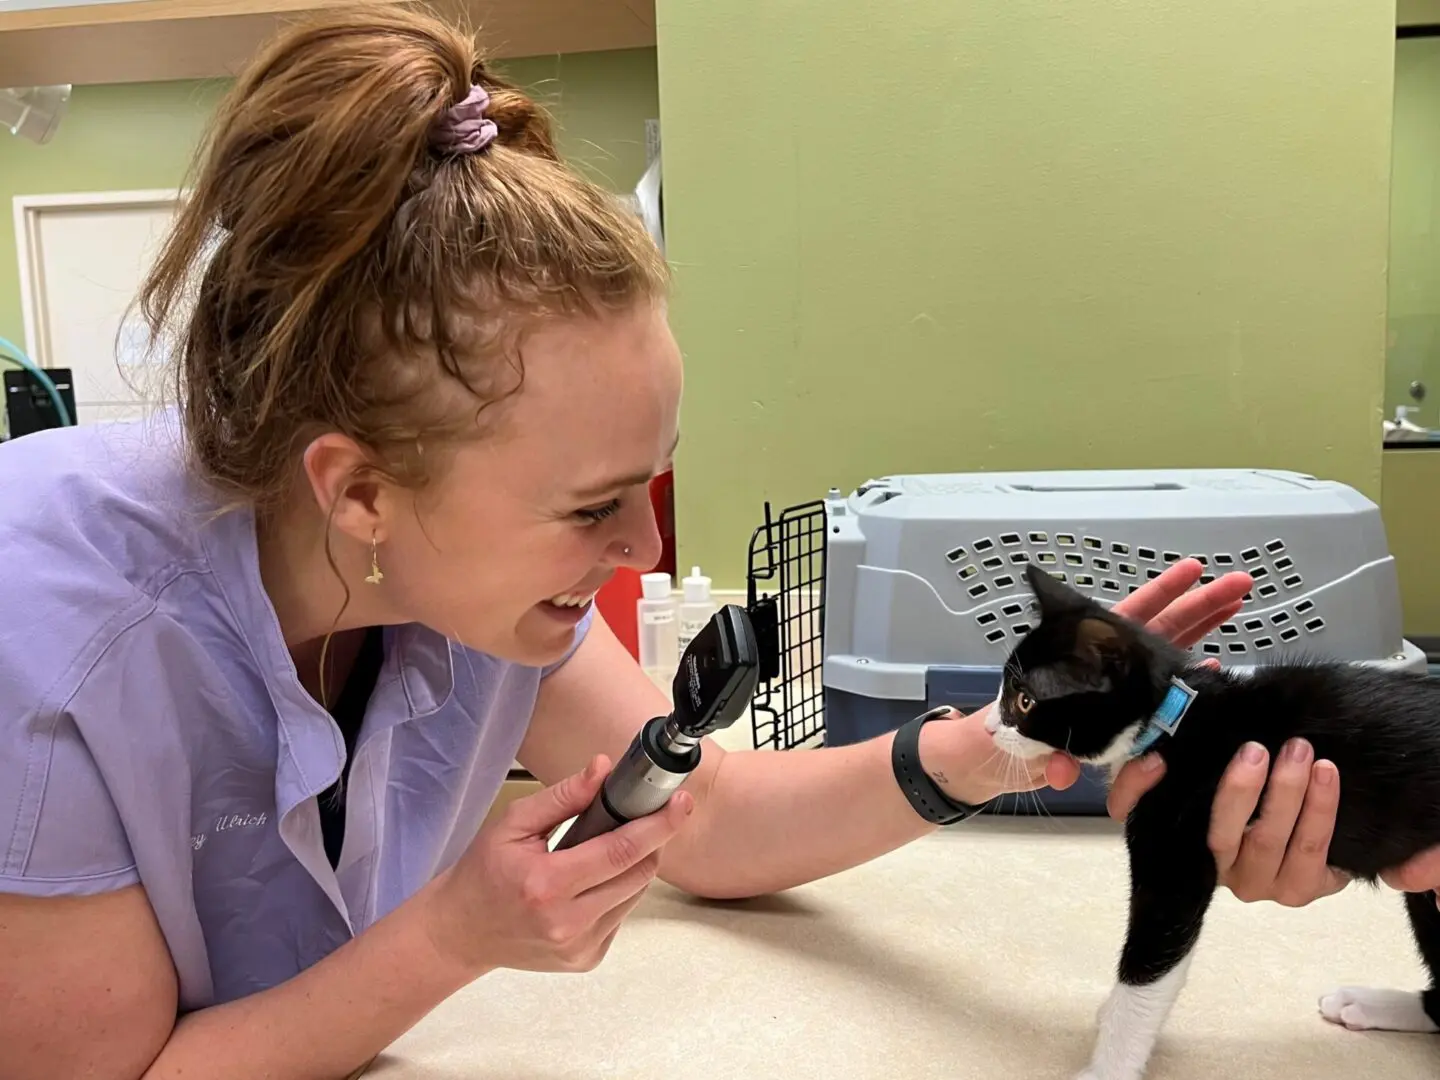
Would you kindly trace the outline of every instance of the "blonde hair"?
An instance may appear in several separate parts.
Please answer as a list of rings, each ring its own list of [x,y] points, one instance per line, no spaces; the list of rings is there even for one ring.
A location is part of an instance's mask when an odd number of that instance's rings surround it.
[[[421,12],[367,5],[350,14],[328,14],[286,30],[257,57],[223,100],[197,158],[191,192],[138,298],[153,341],[174,341],[175,385],[193,469],[231,499],[265,509],[283,502],[305,443],[326,429],[346,434],[374,453],[376,471],[397,482],[420,487],[434,469],[432,446],[475,435],[478,414],[522,385],[517,342],[540,318],[614,314],[663,297],[669,282],[665,262],[633,209],[559,160],[548,115],[527,95],[487,70],[469,34]],[[476,153],[449,153],[431,146],[431,134],[474,85],[484,89],[496,137]]]

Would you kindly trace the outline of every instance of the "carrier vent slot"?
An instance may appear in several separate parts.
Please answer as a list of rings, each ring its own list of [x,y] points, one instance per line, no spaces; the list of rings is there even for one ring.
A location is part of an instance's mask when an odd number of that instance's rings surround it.
[[[1201,576],[1198,583],[1203,586],[1212,583],[1216,580],[1213,574],[1206,573]]]
[[[1279,588],[1272,583],[1267,583],[1262,585],[1256,590],[1258,595],[1262,598],[1270,598],[1277,594]]]
[[[1041,531],[1033,531],[1029,533],[1029,539],[1032,544],[1048,544],[1048,537],[1046,533]]]
[[[1239,634],[1239,628],[1233,623],[1224,623],[1219,627],[1219,631],[1222,635],[1229,636],[1233,636]]]
[[[1221,654],[1222,650],[1220,644],[1216,642],[1204,642],[1202,648],[1204,654],[1212,656],[1217,656]]]
[[[1130,545],[1120,542],[1114,542],[1111,546],[1112,554],[1121,557],[1127,557],[1130,553]]]
[[[1034,560],[1041,565],[1056,565],[1057,559],[1055,553],[1046,551],[1037,553]]]
[[[1324,619],[1320,617],[1316,617],[1306,622],[1305,629],[1309,632],[1314,633],[1324,629],[1325,625]]]
[[[1000,542],[1006,546],[1015,546],[1021,544],[1021,536],[1017,533],[1006,533],[1000,535]]]
[[[994,579],[993,585],[998,589],[1009,589],[1015,585],[1015,580],[1012,576],[1004,575]]]
[[[1233,641],[1228,644],[1228,651],[1233,654],[1243,654],[1246,650],[1246,646],[1241,642],[1235,642]]]
[[[1267,636],[1255,639],[1254,645],[1256,649],[1262,651],[1270,649],[1274,646],[1274,640]]]
[[[1093,587],[1094,583],[1093,576],[1086,574],[1075,576],[1074,583],[1077,587],[1088,588]]]
[[[1295,588],[1303,584],[1303,579],[1301,575],[1297,574],[1293,574],[1285,578],[1283,583],[1286,588]]]
[[[1296,614],[1305,614],[1312,610],[1315,606],[1312,600],[1305,599],[1296,604],[1295,608]]]
[[[1084,566],[1084,557],[1077,553],[1067,552],[1064,557],[1066,565],[1075,566]]]
[[[987,551],[993,548],[994,544],[992,540],[988,538],[983,538],[975,541],[972,545],[975,551],[980,552]]]
[[[1029,624],[1023,622],[1014,624],[1011,629],[1012,634],[1017,637],[1022,637],[1029,632],[1031,628]]]
[[[1285,549],[1285,542],[1281,539],[1277,538],[1272,540],[1265,545],[1267,552],[1273,555],[1282,553]]]
[[[1287,556],[1276,560],[1273,567],[1278,571],[1283,572],[1288,570],[1294,565],[1293,560]]]
[[[964,567],[957,572],[957,577],[963,581],[975,577],[980,572],[975,565],[971,564]]]
[[[1001,629],[990,630],[985,636],[988,642],[993,643],[1001,641],[1005,638],[1005,631]]]
[[[1098,572],[1109,572],[1111,568],[1110,560],[1098,557],[1092,558],[1092,567]]]
[[[956,547],[946,554],[946,559],[952,563],[962,561],[967,555],[967,548],[963,547]]]
[[[1291,617],[1289,613],[1285,611],[1280,611],[1270,615],[1270,620],[1273,625],[1279,626],[1289,622]]]
[[[1202,554],[1195,554],[1188,557],[1198,562],[1203,566],[1207,567],[1210,565],[1210,561],[1208,557]]]
[[[1245,631],[1253,633],[1264,629],[1264,624],[1262,620],[1258,619],[1249,619],[1244,624]]]
[[[1107,579],[1102,582],[1101,587],[1103,591],[1119,593],[1121,589],[1120,583],[1113,580]]]
[[[1084,548],[1096,551],[1103,550],[1103,542],[1098,538],[1087,535],[1084,539]]]
[[[1179,561],[1181,557],[1178,552],[1168,551],[1163,554],[1163,561],[1167,564],[1172,564]]]
[[[1146,569],[1146,575],[1147,579],[1152,580],[1159,578],[1163,573],[1157,568],[1152,567]]]
[[[1261,556],[1260,549],[1251,547],[1241,552],[1241,557],[1247,564],[1260,561]]]
[[[989,587],[986,583],[981,582],[971,587],[968,591],[971,597],[978,598],[988,593]]]
[[[1137,558],[1141,561],[1152,562],[1156,560],[1157,556],[1156,550],[1152,548],[1142,546],[1137,549]]]
[[[1017,603],[1008,603],[1002,609],[1002,614],[1008,617],[1014,617],[1023,614],[1024,610],[1024,606]]]
[[[994,623],[998,621],[998,616],[993,611],[983,613],[976,617],[976,623],[982,627]]]
[[[999,556],[991,556],[983,561],[981,565],[987,570],[995,570],[1001,568],[1004,564],[1004,560]]]
[[[1269,576],[1269,569],[1262,565],[1258,565],[1249,570],[1250,575],[1253,579],[1257,580],[1265,578]]]
[[[1287,642],[1293,641],[1300,636],[1300,631],[1294,627],[1288,627],[1281,632],[1280,636],[1282,641]]]
[[[1127,563],[1120,563],[1117,567],[1117,571],[1121,576],[1134,577],[1138,577],[1138,567],[1133,564]]]
[[[1024,551],[1010,553],[1010,560],[1012,564],[1021,565],[1031,562],[1031,556]]]
[[[1223,553],[1214,555],[1214,561],[1217,566],[1232,566],[1236,563],[1233,555]]]
[[[1063,547],[1072,547],[1076,545],[1076,541],[1073,534],[1063,533],[1056,533],[1056,544]]]

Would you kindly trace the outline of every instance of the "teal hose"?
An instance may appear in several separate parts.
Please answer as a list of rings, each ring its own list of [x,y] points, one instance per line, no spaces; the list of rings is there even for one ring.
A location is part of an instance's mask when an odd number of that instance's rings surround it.
[[[57,388],[47,374],[42,370],[17,346],[7,339],[0,337],[0,351],[30,373],[39,381],[50,397],[61,420],[62,426],[73,426],[73,421]]]

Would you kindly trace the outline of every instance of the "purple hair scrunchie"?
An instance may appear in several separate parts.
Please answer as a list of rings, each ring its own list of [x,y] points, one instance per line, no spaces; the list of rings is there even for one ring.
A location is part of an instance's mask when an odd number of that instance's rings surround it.
[[[466,154],[478,152],[491,143],[499,134],[495,122],[485,117],[484,112],[491,100],[484,87],[472,85],[465,99],[448,108],[431,130],[429,141],[432,148],[446,154]]]

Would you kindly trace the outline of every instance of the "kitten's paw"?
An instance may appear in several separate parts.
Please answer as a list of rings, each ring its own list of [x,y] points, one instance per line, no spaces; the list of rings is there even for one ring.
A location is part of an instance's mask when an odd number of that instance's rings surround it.
[[[1420,993],[1358,987],[1342,987],[1320,998],[1319,1005],[1320,1014],[1328,1021],[1354,1031],[1374,1030],[1433,1034],[1440,1031],[1426,1013]]]

